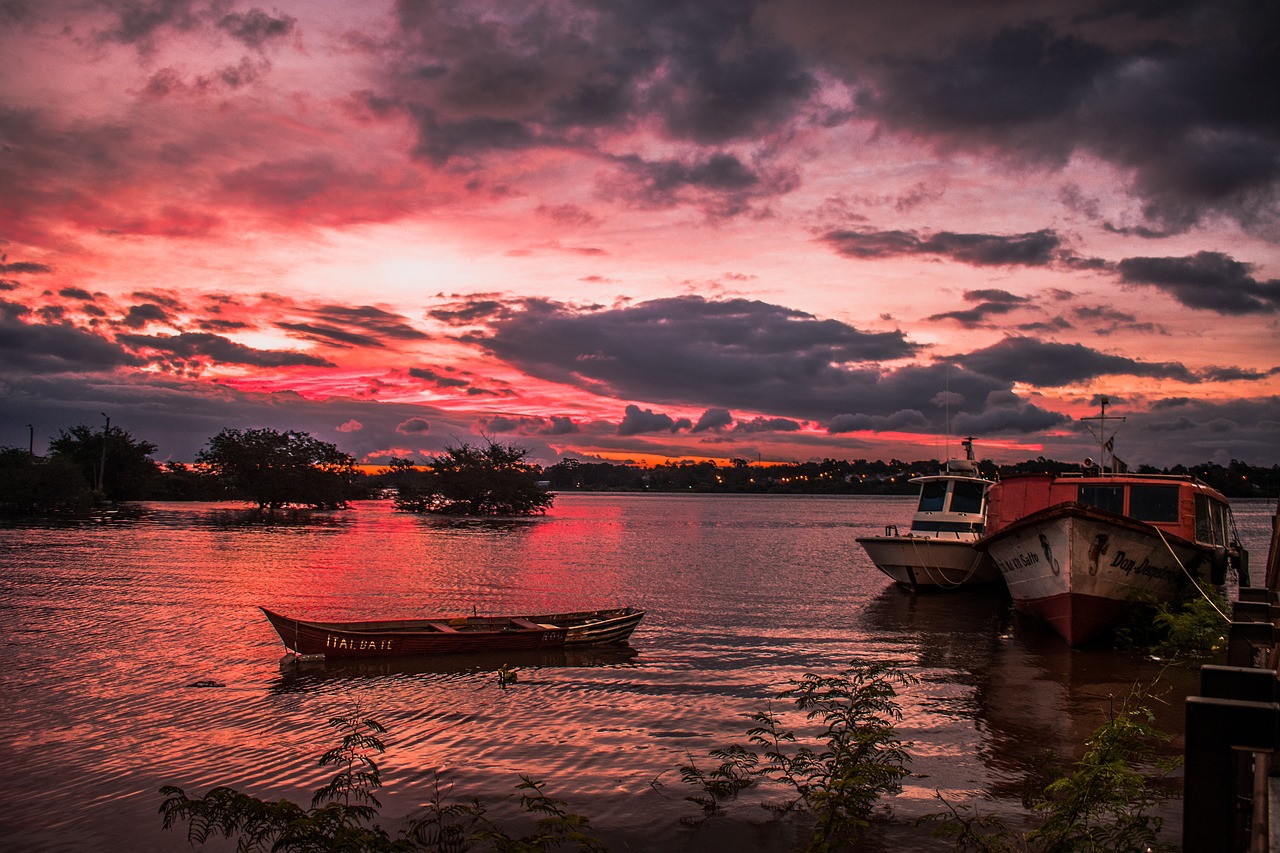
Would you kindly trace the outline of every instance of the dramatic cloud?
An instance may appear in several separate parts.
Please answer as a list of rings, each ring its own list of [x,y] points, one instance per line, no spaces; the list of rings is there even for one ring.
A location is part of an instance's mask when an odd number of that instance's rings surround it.
[[[1146,363],[1121,356],[1108,355],[1078,344],[1058,344],[1031,338],[1010,337],[992,346],[957,357],[958,361],[970,370],[1003,380],[1049,387],[1058,387],[1099,377],[1118,374],[1196,382],[1197,378],[1180,363]]]
[[[709,403],[767,411],[795,406],[823,409],[834,404],[821,398],[840,389],[865,368],[851,366],[911,356],[916,349],[898,333],[866,333],[841,323],[757,301],[743,300],[711,301],[698,296],[656,300],[618,309],[579,311],[563,305],[530,302],[525,309],[493,323],[488,333],[465,336],[495,355],[538,377],[625,397],[690,404]]]
[[[972,430],[1009,457],[1087,451],[1070,425],[1088,409],[1085,389],[1102,379],[1137,424],[1148,414],[1169,427],[1141,432],[1153,453],[1204,452],[1274,462],[1280,445],[1271,402],[1280,392],[1275,345],[1280,289],[1280,102],[1274,80],[1280,5],[1249,0],[1116,3],[1109,0],[1037,0],[1036,4],[809,0],[673,0],[661,3],[406,1],[370,6],[183,1],[82,3],[0,2],[0,151],[0,383],[6,398],[0,433],[48,416],[50,430],[118,408],[141,412],[178,454],[228,424],[273,424],[331,435],[363,459],[430,452],[477,433],[521,435],[542,458],[793,458],[927,454],[943,430]]]
[[[1215,252],[1201,252],[1189,257],[1134,257],[1119,261],[1118,268],[1123,281],[1132,284],[1149,285],[1166,292],[1188,307],[1207,310],[1226,315],[1241,315],[1257,313],[1274,313],[1280,310],[1280,278],[1261,282],[1252,277],[1253,265],[1239,262],[1224,254]]]
[[[978,266],[1045,266],[1063,257],[1058,236],[1051,231],[1043,230],[1029,234],[1005,235],[963,234],[943,232],[924,237],[901,231],[835,231],[824,235],[823,240],[842,255],[861,260],[890,258],[913,255],[930,255],[946,257],[958,262]]]
[[[151,336],[126,334],[118,336],[118,342],[136,351],[160,354],[168,359],[193,360],[212,363],[250,365],[261,367],[307,366],[318,367],[334,367],[333,363],[325,359],[303,353],[287,351],[264,351],[245,346],[218,335],[207,333],[184,333],[177,335],[163,335]]]
[[[426,435],[430,430],[430,425],[428,421],[422,418],[415,417],[403,421],[396,425],[395,430],[398,433],[408,435]]]
[[[625,410],[625,414],[617,429],[617,434],[621,436],[632,436],[646,433],[663,432],[675,433],[680,430],[686,430],[691,428],[692,424],[689,419],[683,418],[676,420],[665,414],[654,412],[648,409],[641,409],[634,405],[628,405]]]

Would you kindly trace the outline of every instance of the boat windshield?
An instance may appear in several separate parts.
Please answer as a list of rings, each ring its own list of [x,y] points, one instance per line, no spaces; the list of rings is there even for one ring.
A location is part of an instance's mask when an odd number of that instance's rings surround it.
[[[1219,545],[1227,545],[1228,510],[1227,506],[1212,500],[1207,496],[1202,494],[1197,494],[1195,498],[1196,518],[1196,541],[1208,544]]]
[[[1122,486],[1112,485],[1079,485],[1078,490],[1078,501],[1083,504],[1119,515],[1124,513],[1124,490]]]
[[[983,500],[985,492],[985,484],[981,483],[961,481],[955,481],[953,491],[950,508],[952,512],[977,514],[981,514],[983,510]]]
[[[930,480],[922,483],[918,512],[939,512],[944,509],[947,484],[946,480]]]
[[[1135,485],[1130,486],[1130,516],[1141,521],[1154,522],[1178,522],[1178,487],[1174,485]]]

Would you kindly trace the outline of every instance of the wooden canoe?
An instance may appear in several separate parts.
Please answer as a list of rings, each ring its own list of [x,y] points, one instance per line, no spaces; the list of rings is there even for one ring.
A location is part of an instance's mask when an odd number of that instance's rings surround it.
[[[287,649],[304,656],[322,655],[333,658],[433,655],[485,652],[500,652],[555,648],[570,645],[617,643],[625,642],[646,613],[641,609],[626,607],[576,612],[514,616],[465,616],[354,622],[313,622],[294,619],[260,608],[282,639]]]

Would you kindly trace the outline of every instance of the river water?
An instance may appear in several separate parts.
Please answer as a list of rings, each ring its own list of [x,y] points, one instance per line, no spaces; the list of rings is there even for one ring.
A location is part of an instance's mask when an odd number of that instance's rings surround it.
[[[304,805],[333,772],[316,761],[335,741],[326,720],[359,708],[387,727],[381,797],[385,825],[419,811],[438,781],[459,801],[478,796],[515,831],[522,828],[511,804],[523,773],[591,822],[612,850],[789,850],[804,833],[804,820],[759,806],[786,800],[782,790],[761,790],[704,823],[675,767],[746,736],[746,714],[788,708],[773,696],[806,672],[833,674],[855,658],[895,662],[920,680],[902,692],[900,733],[914,758],[903,793],[887,801],[895,822],[872,833],[867,849],[944,850],[910,820],[940,810],[937,794],[1018,820],[1023,780],[1040,767],[1048,750],[1071,757],[1133,684],[1159,681],[1158,726],[1179,735],[1183,698],[1197,685],[1196,671],[1130,655],[1069,649],[1045,630],[1014,615],[999,591],[912,596],[875,570],[854,538],[910,521],[912,498],[563,494],[545,517],[523,520],[448,520],[395,513],[386,502],[361,502],[347,512],[316,514],[306,525],[243,525],[236,505],[148,504],[141,518],[107,523],[0,527],[0,832],[7,849],[27,851],[160,851],[188,849],[184,831],[161,829],[159,787],[174,783],[196,796],[221,783],[267,799],[288,798]],[[628,648],[510,660],[410,661],[281,666],[283,647],[256,607],[319,620],[467,613],[565,610],[617,604],[643,605],[649,611]],[[1273,503],[1243,500],[1234,504],[1240,531],[1258,572],[1266,556]],[[494,671],[504,662],[518,669],[519,682],[502,690]],[[1164,810],[1175,836],[1180,812],[1175,801]]]

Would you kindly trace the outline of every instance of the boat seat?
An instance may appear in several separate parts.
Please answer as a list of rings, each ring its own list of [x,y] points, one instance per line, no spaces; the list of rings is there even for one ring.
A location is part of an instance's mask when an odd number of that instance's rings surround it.
[[[438,631],[446,633],[458,633],[457,629],[443,622],[437,621],[432,621],[428,623],[430,626]]]
[[[535,623],[527,619],[519,617],[512,617],[510,621],[520,627],[532,630],[556,630],[558,626]]]

